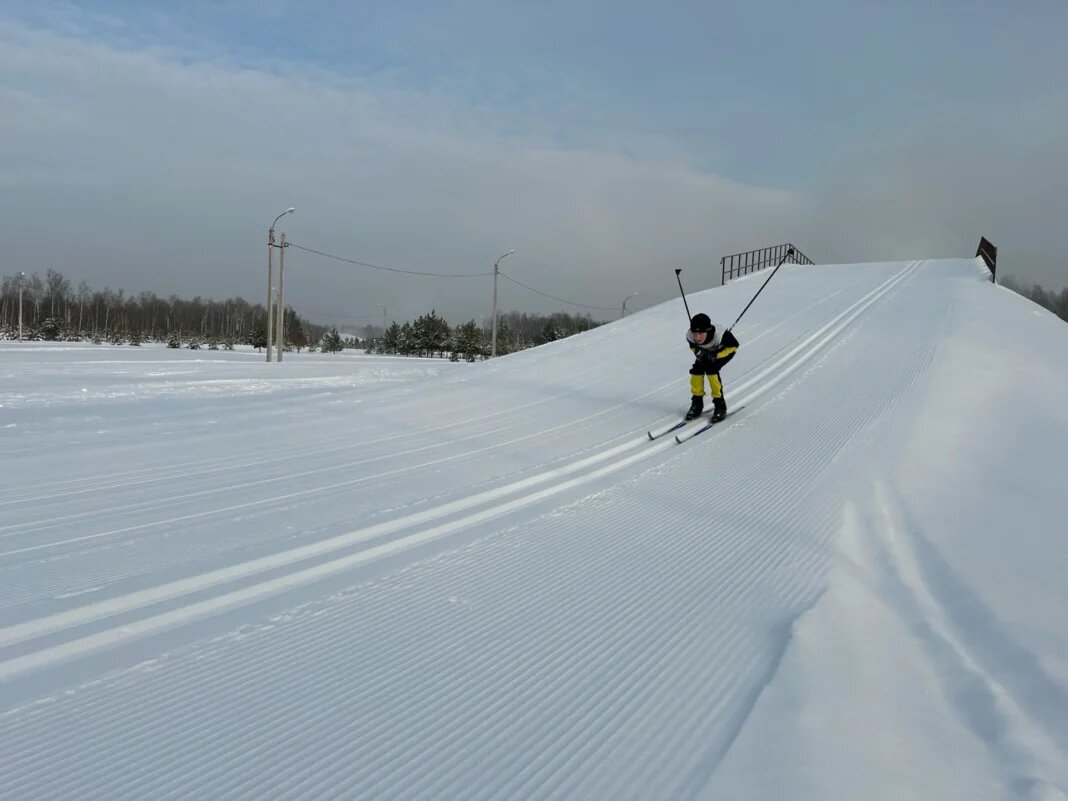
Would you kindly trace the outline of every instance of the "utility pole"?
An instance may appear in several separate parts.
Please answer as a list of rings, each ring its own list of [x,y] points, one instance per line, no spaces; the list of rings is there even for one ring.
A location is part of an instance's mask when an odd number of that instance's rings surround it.
[[[274,240],[274,226],[281,217],[294,212],[295,208],[291,207],[276,217],[269,228],[268,235],[268,267],[267,300],[266,362],[272,362],[273,308],[273,250],[276,246]]]
[[[497,308],[498,286],[499,262],[504,258],[514,253],[514,250],[510,250],[497,258],[494,265],[494,271],[492,317],[491,352],[491,358],[496,357],[497,345]]]
[[[283,361],[283,353],[285,342],[285,314],[284,291],[284,259],[286,243],[286,235],[283,231],[280,240],[279,299],[277,340],[277,362]]]
[[[19,326],[18,341],[21,343],[23,339],[23,285],[25,276],[25,272],[19,272],[19,302],[18,325]]]
[[[271,324],[274,318],[274,276],[274,266],[271,260],[274,258],[274,222],[267,232],[267,361],[271,361],[271,346],[273,339],[274,328]]]

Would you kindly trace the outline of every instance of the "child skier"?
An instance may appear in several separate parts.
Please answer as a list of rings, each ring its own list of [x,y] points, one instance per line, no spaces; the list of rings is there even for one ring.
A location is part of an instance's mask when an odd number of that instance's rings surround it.
[[[726,417],[727,410],[719,374],[720,369],[732,359],[739,346],[739,342],[728,328],[720,336],[707,314],[699,313],[692,317],[686,340],[696,359],[690,371],[691,406],[684,418],[688,421],[694,419],[703,412],[704,382],[707,377],[714,407],[711,419],[714,423]]]

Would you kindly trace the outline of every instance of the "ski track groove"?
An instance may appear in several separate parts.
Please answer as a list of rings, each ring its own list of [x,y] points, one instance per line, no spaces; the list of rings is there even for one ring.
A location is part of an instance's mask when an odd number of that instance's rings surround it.
[[[1063,796],[1066,788],[1059,786],[1050,765],[1064,764],[1066,744],[1063,715],[1050,710],[1068,708],[1068,696],[1038,668],[1030,670],[1029,679],[1042,687],[1040,704],[1033,703],[1032,685],[1018,687],[1020,665],[1005,671],[999,670],[999,659],[987,659],[991,632],[973,636],[968,626],[955,621],[951,605],[970,592],[966,587],[946,588],[939,583],[939,568],[930,565],[941,557],[924,556],[923,548],[935,549],[925,541],[915,521],[909,523],[906,504],[892,489],[876,479],[875,506],[881,515],[880,522],[861,523],[876,557],[871,564],[889,604],[926,652],[933,674],[942,678],[948,702],[957,709],[963,725],[971,730],[1011,776],[1017,790],[1028,796],[1053,787]],[[949,295],[929,315],[937,322],[921,346],[912,348],[920,369],[909,375],[909,389],[890,400],[892,412],[912,414],[918,402],[912,386],[928,375],[955,309],[955,295]],[[963,701],[960,687],[971,687]],[[1068,775],[1061,771],[1060,781],[1065,782]],[[1030,656],[1032,667],[1040,663]]]
[[[0,499],[0,506],[25,503],[117,489],[122,490],[130,487],[190,477],[201,477],[207,474],[245,468],[276,464],[277,458],[251,458],[247,455],[212,458],[159,467],[154,470],[134,470],[109,473],[107,483],[86,486],[85,478],[54,482],[53,487],[72,485],[79,488],[45,495]],[[366,448],[378,445],[394,445],[396,441],[420,437],[435,431],[463,428],[559,398],[565,393],[532,402],[515,409],[494,412],[486,411],[461,420],[454,420],[437,427],[411,431],[404,431],[378,438],[337,445],[335,440],[325,440],[329,445],[320,444],[288,450],[287,457],[294,459]],[[133,482],[125,480],[132,476],[142,478]],[[147,472],[156,474],[145,477]]]
[[[459,459],[478,455],[487,451],[499,450],[543,435],[548,432],[541,432],[521,436],[507,441],[497,441],[478,449],[461,454],[447,456],[417,465],[404,465],[394,469],[331,484],[287,493],[270,499],[273,503],[320,494],[332,490],[337,490],[399,474],[408,474],[414,469],[434,467]],[[252,508],[262,508],[263,500],[258,498],[256,500],[186,515],[161,521],[140,524],[124,528],[85,535],[72,539],[0,552],[0,558],[62,546],[145,529],[165,524],[169,524]],[[602,412],[560,425],[547,431],[552,432],[584,422],[590,417],[599,416]]]
[[[488,435],[499,435],[517,427],[510,424],[499,428],[478,432],[450,440],[443,440],[404,451],[386,453],[352,462],[328,465],[285,475],[267,477],[230,485],[200,490],[183,494],[170,494],[165,501],[149,501],[71,514],[6,528],[19,528],[15,535],[3,533],[2,537],[19,536],[65,525],[71,521],[89,517],[102,517],[132,511],[155,511],[174,506],[184,506],[193,499],[209,496],[224,495],[283,482],[290,485],[299,480],[312,478],[382,461],[397,460],[402,462],[404,457],[449,446],[456,442],[480,439]],[[327,485],[314,485],[310,488],[275,496],[274,501],[338,489],[395,474],[394,470]],[[483,453],[486,447],[407,468],[416,469],[435,466]],[[493,449],[531,438],[534,434],[488,448]],[[220,508],[216,513],[228,512],[241,506]],[[19,553],[24,551],[10,550],[0,556]],[[110,532],[103,532],[96,536],[105,536]]]
[[[0,585],[0,606],[52,597],[58,591],[76,595],[138,575],[138,568],[143,570],[146,556],[150,555],[155,559],[151,567],[156,570],[172,567],[203,557],[213,557],[280,539],[293,538],[337,526],[330,513],[318,513],[309,500],[300,505],[303,528],[279,535],[273,531],[249,531],[244,534],[228,534],[224,541],[208,532],[203,536],[177,540],[168,532],[159,532],[132,540],[119,541],[103,546],[87,546],[84,550],[66,552],[15,564],[0,567],[0,575],[25,571],[32,566],[57,565],[56,576],[35,576],[37,584],[21,585],[9,576]],[[508,483],[521,480],[530,470],[525,468],[431,496],[421,495],[399,507],[381,512],[377,516],[402,514],[411,507],[430,502],[450,503],[463,492],[482,491],[502,482]],[[76,556],[85,559],[79,566],[79,584],[74,585],[66,578],[69,574],[63,563]],[[549,460],[544,466],[551,467],[570,458],[583,458],[593,447],[588,447]],[[274,512],[260,511],[258,517],[274,517]],[[121,558],[114,558],[116,549],[124,554]],[[102,568],[93,561],[102,562]]]
[[[289,482],[305,474],[297,473],[291,473],[285,476],[238,484],[232,484],[222,488],[216,488],[186,495],[179,498],[172,496],[165,502],[161,503],[147,502],[143,504],[137,504],[126,507],[113,507],[86,513],[76,514],[69,517],[82,517],[90,514],[99,515],[111,512],[126,511],[135,508],[140,509],[157,508],[171,505],[178,500],[184,500],[205,494],[216,494],[222,492],[232,492],[255,485],[281,480]],[[529,434],[507,442],[498,442],[491,445],[489,449],[497,449],[538,436],[544,438],[544,434],[558,432],[561,436],[566,428],[573,426],[579,426],[579,431],[592,427],[590,421],[602,416],[613,413],[631,403],[654,394],[669,385],[664,385],[655,389],[630,398],[610,408],[568,421],[545,431],[534,434]],[[415,449],[399,454],[392,452],[359,462],[328,465],[324,468],[318,468],[310,472],[316,474],[324,472],[336,472],[343,468],[374,461],[394,458],[398,456],[451,444],[452,441],[443,441],[433,445]],[[87,539],[90,537],[84,537],[71,541],[64,541],[57,543],[50,543],[33,547],[0,552],[0,557],[67,544]],[[463,439],[474,439],[489,433],[499,433],[514,429],[528,430],[523,424],[510,422],[499,429],[477,432]],[[420,467],[436,466],[451,459],[477,455],[488,449],[483,448],[463,454],[459,454],[444,460],[437,460],[426,463]],[[313,488],[297,494],[313,494],[317,492],[345,487],[353,482],[343,482],[336,484]],[[236,507],[232,506],[203,513],[205,515],[233,511]],[[91,536],[107,536],[119,533],[124,533],[127,529],[117,531],[103,532]],[[276,502],[292,497],[293,493],[276,497],[270,500]],[[59,524],[54,518],[47,521],[36,521],[44,525]],[[177,522],[172,519],[148,525],[158,525]],[[241,506],[251,506],[261,504],[263,500],[258,498],[255,502]],[[508,414],[514,416],[515,408],[498,414]],[[549,398],[540,400],[534,403],[541,403],[560,396],[556,395]],[[23,523],[22,530],[16,533],[21,534],[26,532],[25,525],[35,525]],[[142,525],[129,530],[139,530],[147,526]],[[380,473],[370,478],[377,478],[385,474]],[[611,383],[613,379],[606,379],[603,383]],[[436,433],[437,429],[427,429],[431,433]],[[190,516],[176,519],[181,522]]]
[[[447,422],[441,425],[396,434],[373,440],[337,446],[310,448],[287,453],[288,457],[297,459],[307,456],[318,456],[365,448],[375,445],[391,445],[396,440],[419,438],[456,428],[466,428],[475,423],[481,424],[498,417],[511,416],[526,409],[564,397],[573,392],[554,395],[502,411],[486,412],[464,420]],[[116,483],[99,488],[83,489],[70,492],[2,502],[8,504],[32,501],[118,488],[122,489],[139,484],[165,481],[188,476],[199,478],[206,474],[243,467],[277,464],[277,458],[271,457],[223,467],[210,467],[211,460],[206,460],[208,466],[193,464],[197,469],[178,476],[164,472],[168,468],[161,468],[161,476],[143,481]],[[326,470],[339,469],[362,462],[341,462],[299,473],[290,473],[267,478],[262,481],[283,481],[307,475],[318,474]],[[232,484],[210,488],[215,492],[227,492],[240,489],[247,485],[241,484]],[[485,433],[492,433],[520,427],[510,420],[505,426]],[[393,450],[377,458],[397,455]],[[9,529],[15,526],[4,526],[0,531]],[[438,445],[451,442],[447,440]],[[118,507],[122,509],[135,507]]]
[[[881,595],[922,649],[949,705],[953,708],[961,723],[987,749],[1021,797],[1061,797],[1068,793],[1064,743],[1058,741],[1057,727],[1049,728],[1049,716],[1031,706],[984,665],[967,633],[955,626],[946,607],[938,600],[938,589],[925,578],[923,562],[915,543],[900,522],[902,510],[893,492],[878,481],[874,487],[875,505],[880,519],[858,521],[871,551],[871,568],[881,591]]]

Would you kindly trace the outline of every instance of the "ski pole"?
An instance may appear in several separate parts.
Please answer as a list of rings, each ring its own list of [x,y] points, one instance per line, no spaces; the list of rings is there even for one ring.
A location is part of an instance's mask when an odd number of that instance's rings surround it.
[[[782,259],[765,282],[753,297],[732,325],[728,330],[732,330],[748,310],[767,284],[773,278],[775,274],[785,261],[795,253],[793,247],[789,247]]]
[[[675,268],[676,277],[679,285],[680,292],[686,309],[688,322],[692,318],[688,306],[686,299],[685,293],[682,286],[680,276],[681,268]]]

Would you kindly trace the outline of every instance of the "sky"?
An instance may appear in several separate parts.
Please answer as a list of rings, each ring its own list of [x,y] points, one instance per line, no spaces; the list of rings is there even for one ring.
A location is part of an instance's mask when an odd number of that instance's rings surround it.
[[[286,255],[286,302],[315,323],[353,323],[412,318],[433,308],[452,322],[489,317],[494,259],[509,250],[500,284],[501,309],[617,316],[624,296],[632,310],[675,296],[674,267],[692,291],[718,284],[720,256],[789,240],[817,263],[973,255],[980,234],[999,245],[1001,270],[1052,288],[1068,286],[1068,263],[1059,233],[1068,214],[1068,58],[1060,44],[1068,9],[1063,2],[982,3],[756,2],[746,4],[594,2],[310,2],[58,3],[9,0],[0,9],[0,228],[5,244],[0,273],[57,269],[77,284],[191,297],[266,296],[266,228],[289,205],[298,210],[278,226],[294,244],[379,266],[473,278],[437,278],[374,270],[289,248]]]

